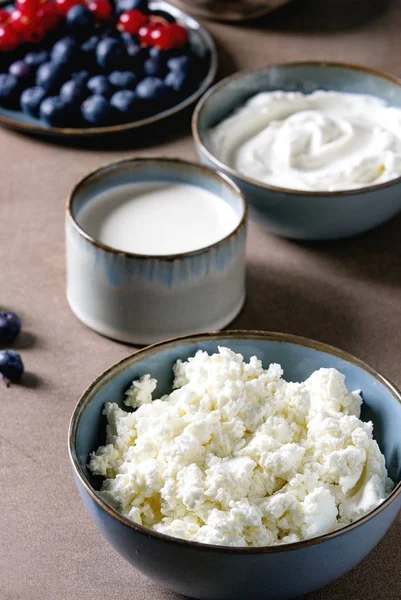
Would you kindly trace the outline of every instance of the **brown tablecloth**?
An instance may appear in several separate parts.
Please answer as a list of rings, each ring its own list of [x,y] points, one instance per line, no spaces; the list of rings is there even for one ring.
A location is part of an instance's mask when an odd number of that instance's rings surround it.
[[[102,540],[80,502],[71,477],[67,452],[67,431],[70,415],[83,389],[105,368],[128,353],[130,348],[101,337],[86,328],[70,313],[65,297],[64,236],[64,209],[66,196],[78,178],[104,162],[138,154],[196,157],[187,121],[174,130],[143,141],[143,148],[133,148],[131,139],[120,144],[102,141],[99,149],[61,147],[0,130],[0,304],[20,314],[24,330],[17,343],[28,370],[23,385],[0,389],[0,600],[157,600],[179,598],[138,574]],[[242,313],[232,325],[236,327],[275,330],[299,334],[334,344],[363,358],[400,386],[401,264],[401,215],[384,226],[355,240],[319,244],[301,244],[273,237],[255,224],[250,225],[248,249],[248,300]],[[271,62],[318,58],[352,61],[401,74],[401,2],[347,0],[298,2],[254,25],[208,24],[219,46],[223,75],[241,67],[261,67]],[[401,517],[366,561],[340,580],[321,591],[308,595],[307,599],[395,600],[401,598]]]

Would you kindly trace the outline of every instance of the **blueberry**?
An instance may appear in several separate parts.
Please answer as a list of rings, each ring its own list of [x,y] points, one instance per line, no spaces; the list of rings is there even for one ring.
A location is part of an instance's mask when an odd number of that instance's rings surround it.
[[[113,25],[114,26],[107,27],[103,30],[102,35],[102,39],[109,38],[111,38],[119,40],[121,39],[121,35],[118,29]]]
[[[143,53],[141,51],[142,49],[138,43],[134,40],[130,41],[124,41],[126,52],[129,57],[136,57]]]
[[[140,49],[141,47],[139,42],[137,38],[132,36],[126,32],[120,32],[120,38],[122,42],[126,48],[135,48],[133,47]]]
[[[165,85],[164,81],[158,78],[154,77],[147,77],[138,84],[136,88],[136,94],[141,100],[146,101],[157,103],[162,103],[165,98],[169,96],[169,88]]]
[[[142,56],[147,56],[147,48],[141,48],[140,44],[137,38],[133,37],[129,34],[125,32],[120,32],[120,38],[125,48],[128,55],[131,56],[136,56],[142,51]]]
[[[135,115],[137,111],[138,107],[138,100],[136,94],[131,90],[119,90],[111,97],[110,103],[116,110],[118,115],[121,122],[127,122],[131,120]]]
[[[82,59],[86,66],[92,68],[96,65],[96,48],[99,43],[100,39],[96,36],[91,36],[88,40],[81,45],[81,51]]]
[[[137,45],[139,48],[139,42],[136,41],[136,37],[135,39],[130,33],[123,31],[120,32],[120,37],[124,44],[128,44],[133,43]]]
[[[118,69],[124,62],[127,56],[126,50],[121,42],[112,38],[105,38],[98,43],[96,50],[96,54],[97,64],[101,67],[107,69]]]
[[[149,58],[143,63],[143,68],[144,74],[150,77],[156,77],[163,78],[166,72],[166,68],[165,63],[162,59],[156,58]]]
[[[37,87],[28,88],[22,92],[20,99],[20,104],[21,110],[25,113],[30,115],[34,117],[38,117],[40,105],[44,99],[46,95],[45,90],[41,87],[35,86]]]
[[[55,90],[59,88],[63,81],[64,77],[64,70],[63,65],[58,64],[53,62],[46,62],[41,65],[38,69],[36,76],[36,85],[42,87],[46,92],[50,92]]]
[[[9,74],[0,74],[0,106],[4,107],[9,108],[15,107],[18,102],[18,97],[20,89],[20,83],[18,79],[13,75]]]
[[[59,95],[65,102],[75,104],[73,103],[80,104],[84,100],[87,95],[86,87],[85,83],[80,81],[76,79],[71,79],[63,84],[60,90]]]
[[[72,112],[70,104],[66,102],[59,96],[55,96],[53,97],[48,97],[43,100],[40,106],[40,117],[49,125],[55,127],[65,127],[69,125],[71,121],[71,114]]]
[[[85,122],[93,126],[103,126],[111,124],[114,120],[115,114],[114,110],[110,103],[102,95],[95,94],[95,95],[88,97],[81,106],[81,113]]]
[[[93,35],[81,45],[81,48],[82,52],[87,53],[91,53],[95,54],[97,46],[101,39],[96,36],[98,35]]]
[[[178,56],[169,58],[167,62],[167,66],[169,70],[174,71],[178,71],[188,73],[191,66],[193,62],[192,58],[186,55]]]
[[[127,71],[113,71],[108,78],[110,83],[116,88],[121,89],[125,89],[130,90],[135,89],[138,79],[134,73]]]
[[[134,42],[133,41],[132,45],[126,45],[125,49],[127,57],[126,60],[126,67],[132,71],[142,70],[144,62],[148,57],[148,49],[141,47]]]
[[[172,89],[179,93],[184,91],[188,83],[188,76],[185,72],[177,71],[171,71],[166,77],[164,81],[167,86]]]
[[[45,62],[49,61],[49,52],[45,50],[40,50],[42,51],[34,52],[30,52],[26,54],[24,60],[26,64],[32,67],[36,68],[38,67]]]
[[[71,65],[77,58],[79,54],[79,47],[77,43],[73,38],[69,37],[65,37],[56,42],[53,47],[51,51],[51,60],[56,63],[65,64]]]
[[[177,54],[177,49],[174,48],[169,50],[163,50],[157,46],[153,46],[148,49],[149,51],[149,57],[162,59],[165,63],[170,57],[178,55]]]
[[[0,343],[4,344],[12,342],[18,335],[21,329],[21,322],[19,318],[15,313],[4,311],[0,312]]]
[[[94,35],[93,35],[83,43],[82,42],[81,49],[85,52],[95,52],[98,44],[100,40],[98,36]]]
[[[9,73],[21,80],[27,80],[32,73],[32,67],[22,60],[20,60],[11,64],[9,68]]]
[[[67,27],[71,34],[78,39],[85,39],[95,27],[95,18],[93,13],[89,9],[84,6],[79,5],[75,5],[67,12],[66,19]]]
[[[23,374],[24,370],[24,366],[20,356],[16,351],[12,350],[2,350],[0,353],[0,373],[5,381],[7,385],[11,382],[19,382]]]
[[[76,80],[84,84],[85,84],[89,81],[90,77],[90,75],[89,71],[85,70],[83,70],[72,74],[72,79]]]
[[[153,46],[149,48],[149,57],[159,59],[164,58],[166,51],[161,49],[160,48],[156,46]]]
[[[120,15],[120,13],[132,10],[138,10],[142,12],[147,13],[149,9],[147,0],[117,0],[116,5],[116,13]]]
[[[104,75],[97,75],[90,78],[87,84],[87,88],[92,94],[99,95],[106,97],[110,97],[113,93],[113,88],[108,78]]]

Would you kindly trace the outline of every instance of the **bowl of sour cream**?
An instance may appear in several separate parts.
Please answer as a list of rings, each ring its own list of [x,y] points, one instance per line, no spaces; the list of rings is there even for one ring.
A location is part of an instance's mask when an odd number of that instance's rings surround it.
[[[78,183],[68,199],[66,221],[67,298],[72,311],[85,325],[110,338],[141,345],[188,333],[221,329],[234,319],[242,307],[245,297],[245,252],[247,208],[240,190],[227,178],[206,167],[177,159],[157,158],[139,158],[110,164],[90,174]]]
[[[221,81],[205,94],[195,109],[192,125],[197,150],[201,161],[225,172],[239,185],[251,207],[251,213],[273,233],[296,239],[334,239],[356,235],[383,223],[401,210],[401,80],[387,74],[362,67],[337,63],[307,62],[278,65],[251,72],[242,72]]]

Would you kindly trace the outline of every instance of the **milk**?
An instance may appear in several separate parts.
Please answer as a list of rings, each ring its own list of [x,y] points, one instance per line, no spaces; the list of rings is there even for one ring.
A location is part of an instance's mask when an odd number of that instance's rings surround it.
[[[154,255],[165,255],[182,253],[197,250],[219,241],[231,233],[239,225],[240,217],[230,205],[216,195],[204,189],[190,184],[165,182],[155,183],[142,183],[126,184],[112,188],[94,197],[85,204],[76,217],[78,223],[83,230],[96,240],[118,250],[139,254]]]

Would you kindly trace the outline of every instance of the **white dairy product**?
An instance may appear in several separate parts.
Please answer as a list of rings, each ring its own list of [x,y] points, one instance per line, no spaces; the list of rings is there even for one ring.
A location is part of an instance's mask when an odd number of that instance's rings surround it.
[[[232,207],[221,198],[205,189],[190,184],[161,182],[162,183],[142,183],[126,184],[112,188],[99,194],[84,205],[77,215],[77,220],[82,229],[95,239],[115,249],[139,254],[156,255],[166,255],[192,251],[206,247],[222,239],[231,233],[239,223],[240,218]]]
[[[210,146],[213,153],[219,160],[245,176],[273,186],[307,191],[334,191],[358,188],[382,183],[401,176],[401,109],[389,106],[385,101],[372,96],[329,91],[316,91],[308,95],[297,92],[276,91],[259,93],[210,131]]]
[[[348,393],[342,374],[334,369],[319,369],[303,383],[285,382],[279,364],[271,364],[266,371],[256,356],[245,362],[242,356],[223,347],[213,356],[201,351],[184,362],[178,361],[174,367],[174,389],[170,395],[151,401],[158,382],[148,375],[133,383],[127,393],[125,404],[137,410],[128,412],[109,402],[103,410],[108,420],[106,444],[91,455],[90,465],[91,472],[105,477],[100,495],[129,519],[159,532],[197,542],[235,546],[265,546],[293,542],[321,535],[350,523],[375,507],[385,499],[393,485],[387,474],[384,457],[372,435],[372,423],[360,421],[361,396],[358,391]]]

